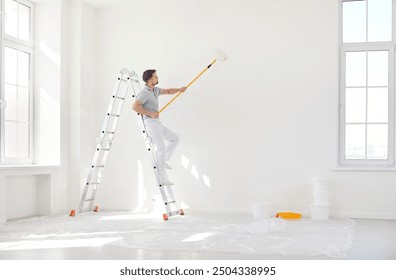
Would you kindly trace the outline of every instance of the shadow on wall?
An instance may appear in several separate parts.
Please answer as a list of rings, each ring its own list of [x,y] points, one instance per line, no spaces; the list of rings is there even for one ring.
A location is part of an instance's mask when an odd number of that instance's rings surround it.
[[[211,187],[210,180],[210,178],[205,174],[202,175],[202,177],[200,177],[199,172],[195,164],[191,163],[191,169],[190,166],[190,159],[186,157],[188,156],[182,155],[181,158],[181,164],[186,170],[190,172],[193,177],[198,181],[202,181],[205,186],[209,188]]]
[[[146,208],[146,205],[145,205],[148,194],[147,188],[145,188],[144,174],[144,170],[142,161],[138,159],[137,163],[138,185],[138,203],[136,209],[137,211],[142,210],[143,212]],[[205,174],[200,175],[199,169],[191,161],[187,156],[181,154],[181,164],[183,168],[187,170],[194,179],[201,183],[208,188],[211,188],[210,178]],[[154,212],[163,212],[163,204],[161,196],[157,194],[153,196],[154,204]],[[185,201],[180,200],[179,207],[182,209],[186,209],[190,208]]]

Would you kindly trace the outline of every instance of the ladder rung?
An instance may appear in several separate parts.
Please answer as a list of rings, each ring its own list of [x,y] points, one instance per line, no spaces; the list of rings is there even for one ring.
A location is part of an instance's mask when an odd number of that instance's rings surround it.
[[[113,95],[112,97],[116,99],[126,100],[125,99],[125,98]]]
[[[169,202],[165,202],[165,205],[173,203],[176,203],[176,201],[167,201]]]
[[[101,149],[97,148],[97,151],[101,150],[104,151],[110,151],[110,149]]]
[[[98,167],[99,168],[104,168],[104,165],[92,165],[92,168]]]
[[[115,134],[115,132],[109,131],[102,131],[102,134]]]
[[[170,216],[179,215],[179,211],[173,211],[167,214]]]
[[[86,202],[95,200],[92,198],[90,199],[85,199]]]
[[[86,185],[98,185],[101,183],[97,182],[87,182]]]
[[[120,117],[120,115],[118,114],[112,114],[108,113],[107,115],[109,116],[116,117]]]

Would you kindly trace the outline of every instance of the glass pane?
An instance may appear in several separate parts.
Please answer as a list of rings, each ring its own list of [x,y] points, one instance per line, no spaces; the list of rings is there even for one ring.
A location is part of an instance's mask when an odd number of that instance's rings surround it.
[[[5,26],[5,33],[12,36],[17,37],[18,37],[18,3],[12,0],[6,0],[5,3],[5,11],[6,15]]]
[[[366,1],[349,1],[347,2],[343,2],[343,43],[360,42],[366,42]]]
[[[366,86],[366,52],[346,52],[346,86]]]
[[[372,88],[368,89],[368,121],[369,123],[378,122],[387,123],[388,121],[388,88]]]
[[[368,42],[379,41],[392,41],[392,0],[368,0]]]
[[[15,85],[17,84],[17,50],[13,49],[14,48],[5,47],[5,59],[5,83],[7,83]]]
[[[17,90],[16,86],[10,85],[5,85],[5,100],[7,104],[5,111],[5,120],[12,121],[17,121],[17,116],[18,118],[17,112],[18,112],[17,108],[18,104],[17,94]]]
[[[365,159],[365,125],[360,125],[352,124],[350,125],[346,125],[345,130],[346,128],[345,135],[345,159]]]
[[[16,157],[17,155],[17,123],[9,122],[5,121],[5,133],[4,137],[5,145],[5,156],[8,157]]]
[[[20,4],[19,7],[19,38],[23,40],[29,41],[30,35],[30,8],[22,4]]]
[[[19,123],[18,126],[18,137],[17,152],[17,156],[20,157],[29,157],[29,125],[27,124],[23,124]]]
[[[28,122],[29,120],[29,92],[27,88],[23,88],[19,87],[18,90],[18,121],[24,122]]]
[[[379,125],[367,125],[367,159],[388,159],[388,125],[384,124]]]
[[[368,85],[371,86],[388,86],[388,51],[372,51],[368,52]]]
[[[18,85],[21,86],[28,87],[29,85],[29,53],[24,52],[22,51],[18,51]]]
[[[346,123],[366,123],[366,88],[349,88],[346,89],[345,120]]]

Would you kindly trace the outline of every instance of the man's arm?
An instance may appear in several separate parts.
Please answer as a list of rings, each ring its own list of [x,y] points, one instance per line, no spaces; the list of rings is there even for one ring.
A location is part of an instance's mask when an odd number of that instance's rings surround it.
[[[174,94],[179,92],[183,92],[188,88],[184,87],[181,87],[183,88],[175,88],[165,89],[161,89],[160,95],[161,94]]]
[[[140,100],[135,100],[132,106],[132,109],[138,113],[145,115],[147,115],[151,117],[152,118],[158,118],[159,114],[158,112],[152,112],[147,110],[142,107],[142,102],[138,101]]]

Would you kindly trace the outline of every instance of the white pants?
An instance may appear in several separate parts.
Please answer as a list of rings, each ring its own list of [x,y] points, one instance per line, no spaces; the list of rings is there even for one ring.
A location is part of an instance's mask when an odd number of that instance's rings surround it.
[[[160,178],[164,180],[168,180],[167,174],[165,170],[165,162],[170,160],[179,142],[179,138],[176,134],[166,127],[162,125],[159,119],[145,119],[144,122],[147,134],[152,140],[152,143],[154,147],[154,156],[157,166]]]

